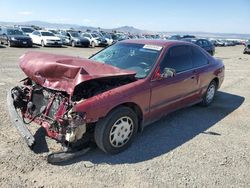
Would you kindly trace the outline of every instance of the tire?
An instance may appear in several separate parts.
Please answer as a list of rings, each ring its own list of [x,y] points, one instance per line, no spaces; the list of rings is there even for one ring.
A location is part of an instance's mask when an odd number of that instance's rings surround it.
[[[71,47],[75,47],[76,46],[75,41],[72,41],[71,45],[73,46]]]
[[[7,44],[9,47],[12,47],[11,43],[8,39]]]
[[[115,109],[109,113],[106,117],[97,122],[95,129],[94,135],[95,141],[98,147],[103,151],[110,154],[116,154],[121,152],[128,148],[131,145],[136,134],[138,129],[138,119],[136,113],[130,108],[124,106]]]
[[[91,43],[91,47],[94,48],[95,48],[95,42],[93,40]]]
[[[41,44],[42,45],[40,46],[45,47],[44,41],[42,39]]]
[[[213,102],[217,89],[217,85],[215,81],[213,80],[209,85],[207,89],[205,94],[204,95],[202,99],[201,105],[204,106],[208,106]]]

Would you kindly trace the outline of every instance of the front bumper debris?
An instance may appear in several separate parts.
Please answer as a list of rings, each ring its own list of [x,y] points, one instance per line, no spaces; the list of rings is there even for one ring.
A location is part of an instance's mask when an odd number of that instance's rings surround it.
[[[7,95],[7,103],[10,116],[10,118],[13,124],[17,129],[26,142],[29,147],[30,147],[34,146],[35,142],[35,138],[34,137],[31,133],[27,127],[23,122],[22,118],[19,115],[14,106],[13,102],[13,98],[10,90]]]
[[[10,118],[14,126],[16,127],[20,134],[24,139],[28,146],[32,149],[32,148],[35,144],[35,139],[25,123],[23,122],[23,118],[21,117],[20,116],[16,109],[14,104],[14,100],[12,92],[13,89],[10,89],[7,95],[7,103],[10,116]],[[91,146],[87,143],[84,144],[86,145],[82,145],[74,148],[63,147],[65,151],[59,151],[48,154],[47,159],[48,163],[55,164],[59,164],[74,159],[83,155],[89,151]]]

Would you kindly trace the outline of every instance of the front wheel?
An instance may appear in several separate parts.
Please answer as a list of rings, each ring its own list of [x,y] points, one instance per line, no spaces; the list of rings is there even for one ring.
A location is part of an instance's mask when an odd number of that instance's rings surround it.
[[[215,95],[215,94],[217,90],[217,85],[215,81],[212,81],[209,85],[205,94],[203,97],[201,104],[204,106],[208,106],[213,102]]]
[[[7,43],[9,47],[12,47],[12,45],[9,39]]]
[[[97,123],[95,127],[95,131],[94,135],[97,146],[102,150],[107,153],[114,154],[121,152],[128,148],[131,144],[137,132],[138,128],[138,119],[136,114],[131,108],[125,107],[120,107],[116,109],[115,109],[104,118]]]

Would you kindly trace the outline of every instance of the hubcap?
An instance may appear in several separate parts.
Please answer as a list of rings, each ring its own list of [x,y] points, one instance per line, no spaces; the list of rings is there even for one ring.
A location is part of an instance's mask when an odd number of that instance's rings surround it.
[[[123,116],[116,121],[111,128],[110,132],[109,137],[110,144],[114,147],[121,147],[125,145],[128,142],[132,135],[133,131],[134,124],[131,118],[127,116]]]
[[[214,85],[213,84],[209,86],[206,97],[207,102],[209,103],[213,100],[215,92],[215,90],[216,90]]]

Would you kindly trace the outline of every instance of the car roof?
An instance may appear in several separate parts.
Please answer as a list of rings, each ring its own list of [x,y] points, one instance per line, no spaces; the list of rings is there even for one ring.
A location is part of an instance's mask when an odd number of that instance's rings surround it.
[[[190,46],[190,42],[175,40],[170,40],[154,39],[130,39],[126,40],[120,41],[120,43],[133,43],[140,44],[151,45],[155,45],[165,47],[176,44],[189,44]]]
[[[46,32],[53,33],[51,31],[45,30],[36,30],[34,31],[42,32]]]

